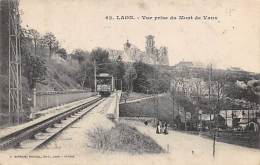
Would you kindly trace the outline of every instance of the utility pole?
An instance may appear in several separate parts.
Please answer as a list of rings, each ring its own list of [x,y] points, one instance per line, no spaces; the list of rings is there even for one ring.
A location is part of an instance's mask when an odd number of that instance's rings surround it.
[[[159,100],[158,95],[158,91],[159,93],[158,89],[158,85],[159,87],[158,82],[158,64],[157,66],[158,58],[158,54],[159,53],[155,52],[156,58],[155,65],[156,71],[155,69],[156,76],[155,74],[156,78],[155,81],[156,87],[155,85],[156,95],[155,93],[156,99],[156,112],[157,120],[159,117],[159,102],[158,98]]]
[[[122,86],[122,79],[120,79],[120,85],[121,91],[123,91]]]
[[[212,71],[212,64],[210,64],[209,73],[209,101],[208,105],[209,103],[210,118],[210,131],[212,134],[212,130],[211,117],[211,112],[212,114],[211,109],[212,111],[211,106],[211,87]],[[216,142],[215,144],[216,140],[216,128],[213,128],[213,157],[215,157],[215,146]],[[216,124],[215,111],[213,107],[213,112],[214,120],[213,118],[214,122],[213,121],[215,127]]]
[[[174,109],[175,103],[175,91],[176,93],[175,88],[175,83],[174,81],[173,87],[172,91],[173,89],[172,93],[173,91],[172,95],[173,107],[173,115],[172,113],[173,117],[173,126],[174,128],[174,123],[175,125],[174,120],[174,113],[175,107]]]
[[[94,89],[95,87],[94,91],[96,92],[97,91],[96,86],[97,85],[96,82],[97,84],[96,77],[96,60],[94,58]]]
[[[249,102],[250,108],[249,107],[247,111],[248,115],[248,127],[249,125],[250,120],[250,116],[249,109],[251,109],[252,111],[253,107],[251,102]]]
[[[196,90],[197,97],[196,110],[197,118],[196,123],[196,127],[198,130],[199,120],[199,106],[200,96],[200,92],[201,86],[200,88],[201,83],[200,80],[198,80],[195,82]]]
[[[177,85],[177,80],[175,79],[173,79],[172,82],[171,95],[173,104],[172,102],[173,109],[172,110],[173,112],[172,113],[173,127],[175,124],[175,117],[174,119],[175,113],[174,114],[175,108],[175,103],[176,99]]]
[[[210,64],[209,69],[209,78],[208,76],[209,82],[208,97],[208,106],[210,117],[210,130],[211,128],[211,83],[212,69],[212,64]]]
[[[159,111],[158,113],[159,105],[158,107],[159,102],[158,101],[158,72],[157,74],[158,69],[157,64],[158,59],[158,55],[155,51],[154,54],[154,65],[155,67],[153,75],[154,77],[154,83],[153,87],[154,87],[153,91],[154,99],[154,124],[156,120],[155,121],[156,117],[158,121],[159,115]]]

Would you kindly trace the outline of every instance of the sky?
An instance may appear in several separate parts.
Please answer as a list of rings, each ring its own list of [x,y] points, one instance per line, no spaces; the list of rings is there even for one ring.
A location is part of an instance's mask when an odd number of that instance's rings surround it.
[[[156,0],[53,0],[20,0],[20,6],[22,22],[22,26],[28,26],[37,30],[43,34],[47,32],[53,32],[61,43],[62,46],[70,51],[74,49],[79,48],[90,51],[94,48],[99,47],[123,50],[123,44],[128,40],[142,50],[145,50],[145,36],[150,34],[155,36],[155,43],[156,47],[164,46],[168,47],[170,65],[173,65],[183,60],[188,61],[199,62],[205,64],[211,63],[218,68],[237,67],[250,71],[256,72],[260,72],[260,0],[254,0],[169,0],[160,1]],[[161,16],[170,18],[172,16],[178,17],[183,16],[187,17],[192,16],[193,20],[142,20],[142,16],[152,17]],[[107,20],[105,16],[133,16],[140,19],[130,20]],[[195,16],[203,17],[204,16],[217,17],[217,19],[211,20],[194,20]]]

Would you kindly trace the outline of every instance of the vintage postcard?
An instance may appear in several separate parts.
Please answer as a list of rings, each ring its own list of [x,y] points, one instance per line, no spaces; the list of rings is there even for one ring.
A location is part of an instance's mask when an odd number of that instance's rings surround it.
[[[109,165],[216,165],[260,165],[260,0],[162,0],[36,0],[0,0],[0,165]]]

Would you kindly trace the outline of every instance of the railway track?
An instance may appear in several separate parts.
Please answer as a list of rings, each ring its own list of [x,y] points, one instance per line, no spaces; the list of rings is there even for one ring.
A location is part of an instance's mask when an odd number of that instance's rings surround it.
[[[23,129],[10,134],[4,137],[0,138],[0,150],[6,150],[12,148],[21,148],[31,150],[37,150],[43,147],[44,146],[55,137],[65,129],[81,118],[101,103],[104,99],[103,99],[99,97],[95,99],[81,105],[75,107],[66,111],[53,116],[49,118],[34,124]]]

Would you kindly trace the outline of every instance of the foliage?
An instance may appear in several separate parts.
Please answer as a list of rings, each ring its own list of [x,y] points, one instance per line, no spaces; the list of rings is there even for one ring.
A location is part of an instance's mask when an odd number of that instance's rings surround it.
[[[122,88],[119,86],[122,85],[118,82],[121,81],[121,83],[123,83],[122,86],[125,86],[126,83],[125,82],[124,80],[123,82],[124,78],[125,72],[125,68],[124,64],[122,60],[122,57],[119,55],[116,61],[116,63],[114,67],[115,67],[115,71],[114,69],[115,73],[114,74],[117,80],[116,83],[116,88],[118,89]]]
[[[75,49],[71,55],[71,58],[77,60],[79,64],[81,64],[88,58],[89,54],[90,53],[81,49]]]
[[[148,91],[146,90],[152,91],[152,83],[154,83],[154,78],[153,73],[155,73],[155,69],[153,67],[142,62],[135,62],[133,65],[133,66],[135,69],[136,73],[136,77],[133,81],[133,90],[136,92],[140,92],[144,93]]]
[[[30,29],[30,28],[28,29],[22,29],[22,32],[24,36],[25,37],[33,43],[34,47],[34,55],[37,55],[37,49],[40,37],[40,33],[36,30],[34,29]]]
[[[175,98],[179,105],[184,108],[185,111],[188,112],[194,113],[193,105],[190,99],[187,97],[183,95],[176,95]]]
[[[30,90],[31,89],[35,87],[36,83],[36,81],[40,82],[43,81],[46,74],[46,70],[47,70],[44,59],[38,56],[32,55],[33,54],[31,48],[30,50],[30,45],[33,45],[32,40],[28,39],[25,35],[22,35],[21,42],[21,48],[22,60],[23,76],[27,78],[28,80]]]
[[[112,62],[109,58],[109,52],[101,48],[97,48],[93,50],[92,50],[90,54],[90,55],[92,59],[92,61],[95,61],[97,74],[100,73],[107,73],[115,75],[113,76],[117,75],[113,73],[115,73],[114,67],[114,63],[112,63]]]
[[[54,34],[50,32],[49,32],[45,34],[42,39],[43,39],[43,44],[47,46],[49,49],[49,60],[51,57],[53,52],[58,49],[59,45],[59,43],[56,38]]]
[[[166,72],[160,72],[159,75],[159,81],[158,85],[159,85],[158,87],[159,93],[163,93],[163,92],[165,93],[170,90],[171,77],[170,73]]]
[[[137,78],[137,74],[135,68],[131,66],[127,68],[125,72],[124,78],[126,86],[127,86],[127,90],[131,92],[133,91],[133,81]]]
[[[46,71],[47,69],[45,65],[45,61],[39,57],[38,56],[34,56],[28,53],[26,54],[24,54],[22,59],[23,69],[23,74],[28,80],[29,85],[30,89],[35,88],[36,83],[37,81],[39,82],[43,81],[46,74]]]
[[[81,84],[82,87],[94,88],[94,69],[96,66],[96,72],[97,74],[102,73],[107,73],[111,74],[115,77],[116,81],[115,84],[117,89],[121,89],[121,84],[118,80],[123,80],[125,73],[125,67],[121,57],[120,55],[116,61],[111,61],[109,58],[109,53],[105,50],[101,48],[96,48],[91,51],[91,54],[86,51],[79,49],[74,50],[71,56],[74,59],[78,60],[79,64],[80,64],[80,68],[76,76],[77,82]],[[126,84],[122,84],[123,86]]]
[[[256,103],[260,104],[259,103],[260,99],[260,96],[256,94],[252,88],[253,87],[247,86],[247,88],[242,88],[236,85],[237,84],[229,83],[228,86],[225,87],[226,96],[232,98],[237,99],[241,99]]]
[[[80,67],[80,70],[77,72],[76,77],[77,81],[83,88],[87,87],[88,88],[94,88],[94,65],[93,63],[89,61],[85,61]]]
[[[60,57],[61,57],[65,60],[67,60],[67,53],[66,49],[62,48],[61,48],[59,49],[58,49],[56,53],[60,55]]]
[[[95,61],[97,65],[100,64],[108,63],[110,62],[109,57],[109,52],[101,48],[97,48],[93,50],[92,50],[90,54],[93,60],[95,60]]]

